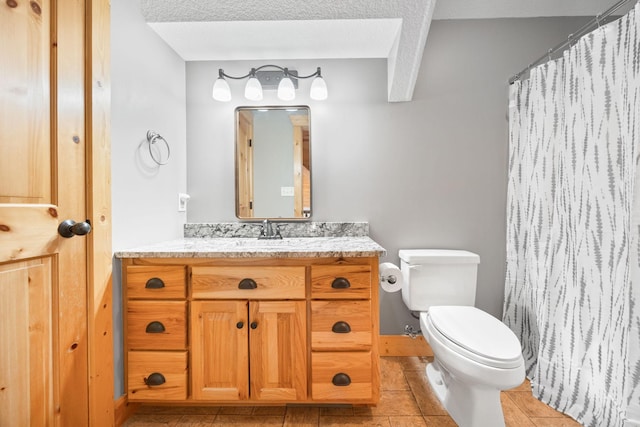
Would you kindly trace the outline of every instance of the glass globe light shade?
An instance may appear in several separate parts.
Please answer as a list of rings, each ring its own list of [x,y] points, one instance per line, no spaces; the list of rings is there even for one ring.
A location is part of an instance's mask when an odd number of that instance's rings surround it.
[[[231,95],[230,88],[228,84],[224,78],[220,77],[216,79],[216,80],[213,86],[212,95],[213,99],[223,102],[227,102],[231,100]]]
[[[289,101],[295,99],[295,89],[294,85],[292,81],[289,77],[284,77],[280,82],[278,86],[277,96],[281,100],[285,101]]]
[[[327,86],[325,81],[321,76],[317,76],[312,82],[310,90],[310,98],[314,100],[326,100],[328,96]]]
[[[252,101],[259,101],[263,99],[263,94],[262,87],[259,81],[256,77],[251,77],[247,82],[245,89],[245,98]]]

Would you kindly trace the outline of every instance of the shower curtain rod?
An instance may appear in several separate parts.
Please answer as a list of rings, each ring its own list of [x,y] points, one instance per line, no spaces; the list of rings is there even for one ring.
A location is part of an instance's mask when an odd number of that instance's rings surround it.
[[[541,56],[518,73],[513,76],[509,79],[509,84],[512,84],[522,76],[533,68],[533,67],[551,59],[551,55],[564,48],[592,30],[595,26],[599,27],[602,23],[602,20],[605,19],[614,13],[625,4],[631,1],[634,2],[638,0],[620,0],[604,12],[596,16],[590,21],[574,33],[570,34],[565,41],[550,49],[546,54]]]

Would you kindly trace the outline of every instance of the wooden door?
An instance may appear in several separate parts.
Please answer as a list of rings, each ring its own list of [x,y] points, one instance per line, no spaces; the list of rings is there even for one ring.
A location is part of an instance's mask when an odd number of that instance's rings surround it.
[[[236,196],[237,208],[236,213],[238,218],[253,218],[253,198],[254,194],[253,187],[253,115],[251,111],[237,111],[236,157]]]
[[[309,132],[309,118],[308,114],[294,114],[289,117],[292,123],[293,157],[293,176],[294,198],[294,212],[293,216],[296,218],[302,218],[310,216],[311,199],[310,196],[310,155]]]
[[[191,365],[192,395],[195,400],[209,400],[234,401],[248,399],[249,393],[248,387],[249,383],[248,334],[248,316],[247,301],[225,300],[221,301],[192,301],[191,306]]]
[[[306,399],[307,384],[306,301],[251,301],[250,306],[250,357],[251,375],[250,386],[252,399],[275,401],[293,401]]]
[[[0,425],[49,426],[113,425],[113,391],[110,270],[111,255],[109,217],[110,213],[108,143],[108,49],[109,13],[107,1],[41,0],[8,0],[0,4]],[[91,222],[94,234],[66,239],[58,236],[57,227],[65,219]]]

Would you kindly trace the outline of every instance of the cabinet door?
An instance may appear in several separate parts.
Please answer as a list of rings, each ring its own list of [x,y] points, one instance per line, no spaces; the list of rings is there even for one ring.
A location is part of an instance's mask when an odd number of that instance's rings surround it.
[[[306,326],[306,301],[251,301],[250,306],[251,329],[250,333],[251,395],[254,400],[286,401],[306,400],[307,383]]]
[[[232,401],[248,399],[248,375],[249,371],[248,358],[248,316],[247,301],[227,301],[192,301],[191,306],[191,336],[192,362],[191,366],[193,399],[200,400],[221,400]]]

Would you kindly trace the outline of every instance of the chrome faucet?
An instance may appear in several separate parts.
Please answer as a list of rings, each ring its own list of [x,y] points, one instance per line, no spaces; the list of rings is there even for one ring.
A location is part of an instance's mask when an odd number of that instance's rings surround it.
[[[280,232],[279,225],[277,224],[273,224],[269,219],[265,219],[262,223],[260,234],[257,239],[282,239],[282,236]]]

